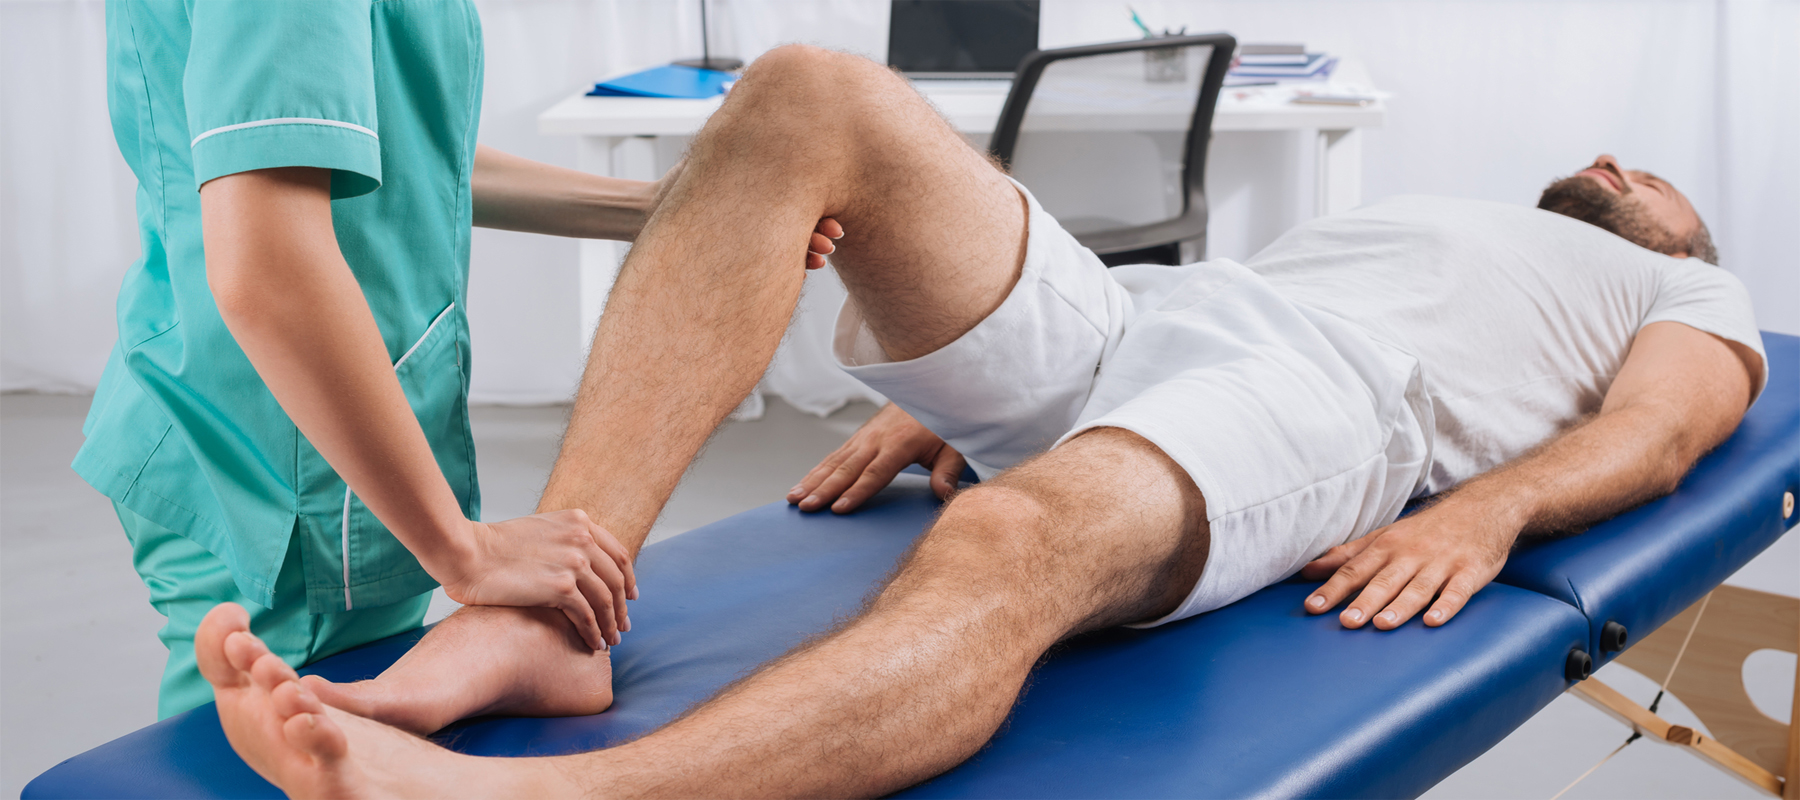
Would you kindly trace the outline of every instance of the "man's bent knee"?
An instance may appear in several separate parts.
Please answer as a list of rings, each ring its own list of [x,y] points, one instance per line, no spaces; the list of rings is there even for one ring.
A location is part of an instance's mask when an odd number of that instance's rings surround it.
[[[926,540],[945,548],[956,548],[970,558],[988,559],[1015,565],[1045,557],[1050,542],[1046,535],[1046,524],[1053,514],[1042,497],[1031,491],[1003,485],[977,485],[956,495],[946,507]]]
[[[744,73],[743,80],[733,87],[733,93],[747,87],[758,92],[784,95],[827,112],[865,96],[868,88],[886,85],[903,88],[904,82],[889,69],[865,57],[804,44],[789,44],[770,50],[755,60]]]
[[[958,493],[915,547],[892,583],[897,588],[914,588],[929,585],[948,585],[959,595],[970,599],[986,595],[1005,597],[1033,588],[1032,575],[1042,575],[1054,568],[1050,562],[1057,554],[1048,535],[1049,509],[1032,493],[1009,487],[979,486]]]

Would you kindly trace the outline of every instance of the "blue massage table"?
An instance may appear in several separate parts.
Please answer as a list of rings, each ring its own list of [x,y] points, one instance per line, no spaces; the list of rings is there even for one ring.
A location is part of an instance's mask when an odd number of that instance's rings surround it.
[[[1153,630],[1112,629],[1065,642],[1039,667],[1009,721],[986,749],[948,773],[898,793],[901,797],[1415,797],[1490,748],[1586,674],[1693,603],[1781,536],[1797,520],[1784,516],[1783,493],[1800,493],[1800,338],[1766,333],[1770,378],[1766,391],[1731,439],[1701,462],[1676,492],[1570,538],[1526,548],[1448,626],[1428,630],[1416,620],[1392,632],[1342,630],[1333,615],[1307,616],[1300,607],[1312,584],[1290,582],[1271,586],[1228,608]],[[652,730],[736,678],[853,611],[932,518],[937,506],[921,477],[904,476],[852,516],[802,515],[781,502],[758,508],[644,549],[637,570],[649,598],[633,605],[634,631],[614,652],[616,704],[602,715],[562,719],[489,718],[458,724],[434,737],[443,745],[468,753],[498,756],[547,755],[604,747]],[[28,784],[25,798],[146,797],[279,797],[229,748],[210,703],[68,759]],[[372,677],[424,635],[417,630],[321,661],[304,670],[341,681]]]

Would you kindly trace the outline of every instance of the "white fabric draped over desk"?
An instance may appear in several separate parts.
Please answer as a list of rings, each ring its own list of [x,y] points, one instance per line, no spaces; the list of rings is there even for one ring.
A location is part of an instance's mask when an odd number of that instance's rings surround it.
[[[1152,26],[1230,31],[1242,41],[1295,41],[1359,57],[1376,85],[1393,94],[1385,127],[1365,134],[1363,189],[1366,202],[1401,193],[1434,193],[1529,204],[1552,177],[1572,171],[1603,150],[1682,186],[1711,225],[1725,264],[1751,288],[1762,328],[1800,334],[1800,100],[1799,3],[1783,0],[1605,0],[1417,3],[1411,0],[1172,2],[1132,3]],[[135,183],[116,151],[106,110],[102,0],[11,0],[0,5],[0,390],[91,391],[116,334],[112,315],[120,275],[138,255],[132,200]],[[697,5],[665,0],[478,0],[488,47],[482,141],[532,158],[574,166],[576,140],[537,134],[536,114],[600,76],[698,54]],[[476,401],[532,403],[567,400],[582,369],[575,241],[485,230],[476,232],[470,293]],[[1312,213],[1309,138],[1220,133],[1209,165],[1210,256],[1243,258]],[[714,51],[748,58],[784,41],[805,41],[884,57],[887,5],[883,0],[714,0]],[[804,298],[806,327],[792,331],[765,384],[805,408],[825,410],[857,394],[860,387],[841,373],[811,367],[827,355],[830,312],[841,292],[829,275],[814,275]],[[1120,3],[1044,0],[1041,42],[1047,47],[1130,38],[1136,34]]]

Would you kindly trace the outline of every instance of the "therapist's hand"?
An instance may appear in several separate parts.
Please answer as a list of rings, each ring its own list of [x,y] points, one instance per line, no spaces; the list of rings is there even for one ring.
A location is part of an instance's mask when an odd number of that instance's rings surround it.
[[[939,498],[947,500],[955,492],[966,462],[962,455],[897,406],[891,403],[882,408],[842,446],[828,456],[789,492],[786,499],[803,511],[815,511],[828,506],[835,513],[848,513],[889,484],[902,469],[917,462],[931,471],[930,485]]]
[[[1498,574],[1519,534],[1520,525],[1498,510],[1459,501],[1454,494],[1438,504],[1329,551],[1300,570],[1307,580],[1330,579],[1305,601],[1306,611],[1316,615],[1330,610],[1352,594],[1362,591],[1338,617],[1345,628],[1358,628],[1372,621],[1377,630],[1396,629],[1429,605],[1423,624],[1434,627],[1448,622],[1472,597]]]
[[[820,220],[811,236],[806,261],[806,268],[812,271],[826,266],[826,258],[836,250],[833,240],[841,238],[844,234],[844,228],[833,218],[826,217]]]
[[[440,577],[434,569],[449,598],[463,604],[558,608],[564,612],[590,647],[597,650],[620,641],[620,633],[630,628],[625,601],[637,597],[635,578],[627,551],[610,533],[591,521],[582,510],[563,510],[493,523],[470,522],[470,536]]]

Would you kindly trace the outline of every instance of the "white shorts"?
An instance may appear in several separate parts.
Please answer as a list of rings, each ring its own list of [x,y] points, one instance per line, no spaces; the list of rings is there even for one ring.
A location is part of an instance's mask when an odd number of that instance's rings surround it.
[[[1000,307],[957,340],[925,356],[898,363],[887,359],[852,302],[846,302],[835,325],[834,352],[844,370],[883,394],[963,453],[983,479],[1091,428],[1114,427],[1132,431],[1156,445],[1188,473],[1205,498],[1211,549],[1201,578],[1180,607],[1151,626],[1216,609],[1291,575],[1322,552],[1392,522],[1422,483],[1430,460],[1430,410],[1416,360],[1338,318],[1285,300],[1258,275],[1228,260],[1174,267],[1150,265],[1107,268],[1021,189],[1029,204],[1027,247],[1020,279]]]

